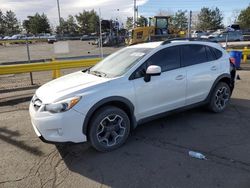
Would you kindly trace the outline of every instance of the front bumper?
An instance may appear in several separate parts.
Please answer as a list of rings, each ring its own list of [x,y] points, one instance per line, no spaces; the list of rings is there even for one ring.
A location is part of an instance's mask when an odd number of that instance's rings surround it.
[[[29,112],[30,112],[31,122],[33,126],[34,130],[38,137],[42,140],[46,142],[72,142],[77,143],[84,142],[87,140],[86,135],[83,134],[82,129],[83,123],[85,116],[82,114],[72,109],[68,111],[60,113],[53,113],[41,111],[35,109],[32,103],[30,103]]]

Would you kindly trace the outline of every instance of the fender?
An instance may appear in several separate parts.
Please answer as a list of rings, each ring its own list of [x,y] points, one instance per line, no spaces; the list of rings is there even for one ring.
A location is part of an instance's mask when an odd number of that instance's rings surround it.
[[[231,75],[229,73],[225,73],[221,75],[217,77],[217,78],[214,82],[206,99],[205,98],[205,102],[209,102],[211,95],[215,87],[219,82],[221,79],[225,78],[229,78],[231,81]]]
[[[127,106],[125,107],[128,108],[130,114],[128,114],[131,121],[132,128],[135,128],[137,124],[136,121],[136,119],[134,115],[134,106],[131,101],[126,98],[119,96],[111,96],[113,97],[108,97],[101,100],[92,106],[86,115],[85,120],[84,118],[83,129],[82,127],[83,134],[87,135],[87,130],[90,119],[95,111],[99,108],[106,104],[114,102],[120,102]]]

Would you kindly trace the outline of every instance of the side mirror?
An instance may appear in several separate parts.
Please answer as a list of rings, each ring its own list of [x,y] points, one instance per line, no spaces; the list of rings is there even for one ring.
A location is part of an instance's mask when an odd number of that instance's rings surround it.
[[[151,65],[147,68],[146,73],[144,77],[144,81],[147,82],[149,82],[151,78],[151,76],[159,76],[161,73],[161,67],[156,65]]]

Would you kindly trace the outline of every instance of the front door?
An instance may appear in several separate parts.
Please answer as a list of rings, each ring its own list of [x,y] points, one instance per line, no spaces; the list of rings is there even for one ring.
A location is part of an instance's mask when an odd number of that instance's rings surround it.
[[[180,51],[178,46],[164,48],[153,55],[134,73],[136,75],[132,81],[134,86],[136,100],[136,104],[135,113],[137,120],[155,115],[164,112],[178,108],[185,105],[186,79],[186,72],[185,68],[180,68]],[[162,71],[161,75],[157,76],[151,76],[151,80],[149,82],[145,82],[143,77],[146,71],[146,68],[150,65],[157,65],[161,67]]]

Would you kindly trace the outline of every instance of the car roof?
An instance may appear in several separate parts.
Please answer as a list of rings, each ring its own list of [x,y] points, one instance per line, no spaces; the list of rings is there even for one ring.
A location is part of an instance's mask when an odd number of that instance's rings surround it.
[[[163,41],[159,41],[161,42],[151,42],[138,44],[130,46],[128,47],[131,48],[155,48],[161,45]]]
[[[182,40],[174,40],[167,44],[174,44],[172,43],[177,44],[193,44],[206,45],[217,48],[221,48],[221,45],[218,43],[210,41],[201,41],[203,40],[199,41],[200,40],[194,41],[189,41],[184,39]]]
[[[207,45],[217,48],[221,48],[221,45],[217,43],[210,41],[190,41],[186,39],[181,40],[183,39],[174,40],[174,39],[172,40],[168,42],[168,40],[164,45],[164,41],[154,42],[150,42],[138,44],[127,47],[130,48],[152,48],[152,49],[165,45],[163,46],[170,44],[194,44]]]

